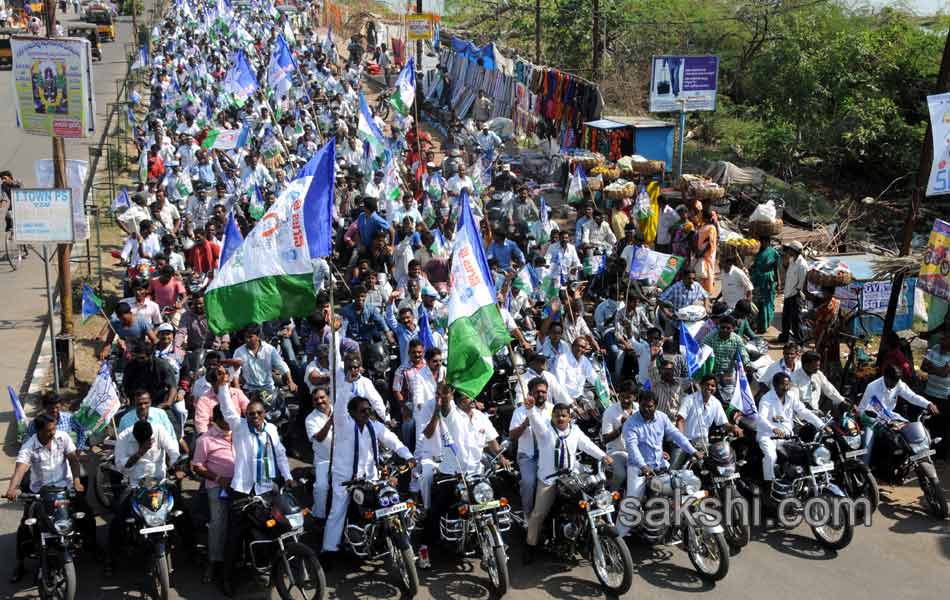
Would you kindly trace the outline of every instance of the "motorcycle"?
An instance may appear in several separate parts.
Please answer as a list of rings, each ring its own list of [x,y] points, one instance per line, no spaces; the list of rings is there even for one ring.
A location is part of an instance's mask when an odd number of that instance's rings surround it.
[[[551,510],[542,537],[544,546],[550,551],[567,559],[580,555],[590,560],[597,579],[607,591],[618,596],[625,594],[632,587],[633,561],[625,542],[621,539],[609,516],[614,512],[614,503],[621,498],[618,492],[612,493],[606,490],[606,478],[600,465],[595,473],[591,468],[581,464],[577,473],[567,468],[553,473],[558,492],[558,498]]]
[[[168,521],[181,515],[181,511],[174,508],[174,499],[171,489],[176,483],[175,479],[167,478],[160,480],[151,477],[142,479],[130,489],[131,499],[131,516],[126,519],[126,532],[125,539],[130,541],[132,547],[146,550],[148,557],[146,561],[152,595],[157,600],[167,600],[169,596],[172,567],[171,555],[168,548],[169,540],[176,526]]]
[[[729,502],[740,497],[735,481],[740,477],[738,470],[741,465],[731,444],[735,436],[720,433],[711,436],[701,464],[700,475],[703,488],[718,499],[722,507],[732,506],[732,513],[724,518],[723,534],[728,545],[733,552],[737,552],[750,542],[750,527],[739,504]]]
[[[708,491],[703,490],[700,479],[692,470],[695,462],[690,459],[683,469],[665,469],[657,472],[647,481],[644,507],[654,498],[665,498],[664,506],[670,507],[670,514],[659,522],[644,520],[633,529],[650,545],[675,544],[686,541],[686,553],[702,579],[709,581],[719,581],[727,575],[729,567],[729,547],[726,540],[724,527],[705,511],[701,501],[710,495]],[[674,501],[688,517],[682,519],[673,514]]]
[[[943,438],[932,438],[923,423],[930,417],[928,411],[921,412],[917,420],[905,423],[896,431],[892,430],[891,421],[880,416],[873,410],[868,409],[863,413],[873,421],[873,426],[881,431],[881,437],[873,447],[871,464],[881,478],[902,485],[915,477],[924,494],[924,498],[930,511],[937,519],[944,520],[948,515],[947,501],[931,457],[937,452],[933,449]]]
[[[74,556],[79,546],[79,535],[73,522],[84,518],[86,514],[79,512],[73,513],[71,508],[73,492],[61,487],[45,486],[36,494],[24,493],[19,496],[25,502],[30,502],[30,516],[24,520],[34,541],[32,549],[40,562],[36,575],[36,579],[41,599],[73,600],[76,596],[77,578]]]
[[[861,427],[855,415],[850,411],[845,411],[840,418],[831,421],[832,435],[826,438],[826,446],[831,453],[835,466],[833,479],[851,499],[866,498],[871,514],[876,511],[880,500],[880,493],[877,481],[870,469],[860,458],[867,454]],[[857,508],[863,511],[863,505],[858,504]],[[863,516],[862,512],[857,516]]]
[[[507,440],[502,447],[502,452],[492,459],[484,455],[482,473],[477,475],[462,472],[457,475],[456,495],[458,500],[440,520],[440,529],[443,541],[449,543],[457,555],[464,556],[468,547],[478,547],[481,553],[482,565],[487,572],[496,598],[502,597],[510,587],[507,546],[501,534],[511,529],[511,511],[506,497],[496,498],[491,481],[496,473],[498,459],[509,446]]]
[[[395,477],[408,471],[408,467],[391,467],[385,462],[377,479],[357,479],[345,481],[341,484],[348,489],[351,501],[349,505],[346,525],[343,538],[346,545],[357,557],[369,560],[387,559],[390,571],[396,578],[399,586],[407,597],[413,597],[418,593],[419,579],[416,567],[416,558],[410,542],[410,535],[415,523],[415,501],[401,499],[390,474]]]
[[[304,516],[309,513],[309,508],[302,508],[293,494],[286,490],[271,492],[263,496],[251,496],[235,502],[235,508],[239,509],[250,526],[246,538],[242,541],[245,561],[259,575],[269,580],[268,587],[274,586],[282,600],[325,600],[329,597],[325,576],[315,551],[300,541],[304,528]]]

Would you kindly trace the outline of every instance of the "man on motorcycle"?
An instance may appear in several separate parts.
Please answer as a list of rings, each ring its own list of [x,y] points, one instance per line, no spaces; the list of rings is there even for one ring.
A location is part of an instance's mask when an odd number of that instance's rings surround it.
[[[587,247],[589,251],[601,254],[608,255],[617,241],[609,225],[604,219],[603,213],[596,210],[593,214],[593,219],[584,224],[582,228],[582,233],[580,241],[581,245]]]
[[[940,414],[937,406],[925,398],[913,392],[907,384],[901,380],[900,373],[895,366],[891,365],[884,368],[883,376],[871,382],[865,390],[858,408],[859,413],[863,414],[868,410],[872,410],[881,418],[895,422],[893,426],[899,427],[899,422],[907,420],[895,410],[898,399],[902,399],[909,403],[929,411],[934,414]],[[875,427],[865,427],[864,431],[866,454],[862,457],[866,464],[870,464],[875,437]]]
[[[271,394],[275,394],[275,389],[273,371],[280,371],[285,377],[288,389],[292,393],[297,393],[297,386],[292,377],[290,369],[276,348],[260,339],[260,325],[252,324],[245,329],[245,344],[236,350],[233,357],[239,364],[245,386],[250,392],[257,391],[263,391]]]
[[[20,486],[27,472],[31,472],[30,489],[31,493],[37,493],[45,486],[72,487],[78,495],[85,491],[79,476],[81,472],[76,447],[68,433],[57,429],[57,421],[47,414],[41,414],[35,418],[33,422],[36,433],[25,442],[18,452],[14,472],[4,496],[12,502],[16,500],[21,491]],[[16,533],[16,562],[10,577],[11,584],[20,581],[24,574],[24,546],[32,537],[31,530],[22,522],[33,514],[32,506],[28,505],[24,507],[22,519]],[[82,521],[84,542],[95,542],[95,517],[91,511],[87,511],[87,518]]]
[[[232,572],[242,548],[242,541],[247,530],[246,523],[236,501],[243,499],[250,495],[259,495],[273,491],[283,483],[291,488],[297,484],[292,477],[285,449],[276,426],[266,421],[266,408],[262,401],[251,401],[247,406],[245,418],[242,418],[236,403],[230,396],[230,375],[220,364],[217,368],[218,389],[217,394],[222,414],[232,433],[232,443],[234,450],[234,475],[230,483],[229,495],[232,501],[232,509],[229,515],[224,569],[222,586],[227,596],[233,593]]]
[[[797,390],[802,401],[811,410],[816,411],[820,410],[820,402],[823,397],[828,398],[836,409],[841,405],[851,406],[849,402],[842,396],[821,370],[821,357],[817,351],[807,351],[802,355],[801,366],[791,374],[791,380],[793,385]]]
[[[644,390],[639,393],[639,411],[625,421],[622,430],[624,446],[628,456],[626,465],[627,473],[626,497],[641,501],[646,488],[647,479],[653,476],[656,470],[669,468],[668,456],[663,451],[664,440],[671,440],[681,449],[689,455],[701,457],[702,453],[695,449],[683,433],[675,428],[667,415],[656,410],[657,404],[655,395],[650,390]],[[618,518],[618,532],[622,537],[628,534],[630,529],[627,523]]]
[[[346,336],[359,344],[372,343],[385,336],[389,343],[395,343],[395,339],[381,314],[376,310],[365,304],[367,294],[365,288],[357,286],[352,289],[353,301],[340,310],[341,315],[345,321]]]
[[[557,497],[557,488],[553,479],[556,473],[564,469],[573,470],[577,469],[576,458],[577,451],[581,451],[598,460],[602,460],[609,465],[613,463],[613,459],[602,450],[572,423],[571,407],[563,404],[556,405],[553,410],[553,421],[545,418],[544,412],[535,404],[535,398],[530,395],[525,398],[524,406],[528,412],[528,419],[537,444],[538,454],[538,481],[534,504],[528,523],[524,553],[524,561],[526,565],[533,562],[535,550],[539,540],[541,528]],[[532,390],[547,389],[546,381],[534,379],[529,386]]]
[[[564,387],[568,395],[576,404],[585,398],[585,383],[593,385],[597,382],[597,376],[590,361],[586,355],[591,351],[590,345],[586,337],[577,337],[571,347],[571,352],[560,355],[554,367],[555,374]]]
[[[442,365],[443,360],[441,349],[431,348],[425,352],[425,365],[414,373],[408,380],[408,401],[411,407],[415,436],[414,456],[419,464],[416,472],[419,478],[414,478],[409,489],[420,492],[426,510],[432,508],[431,500],[432,484],[437,464],[442,452],[442,438],[436,434],[439,422],[438,402],[441,397],[447,395],[451,396],[451,389],[444,383],[445,369]]]
[[[758,382],[764,386],[766,390],[771,388],[775,375],[779,373],[784,373],[790,377],[794,373],[801,368],[801,348],[797,342],[786,342],[783,347],[783,358],[771,364]]]
[[[671,285],[660,295],[659,302],[666,317],[672,319],[677,311],[685,307],[693,305],[700,305],[708,309],[708,295],[705,290],[696,280],[695,273],[691,270],[683,270],[681,279]]]
[[[528,419],[528,409],[523,403],[523,393],[518,405],[512,415],[509,430],[509,437],[518,443],[517,461],[520,473],[520,493],[525,520],[529,517],[533,508],[536,491],[539,451],[535,434]],[[547,402],[548,391],[552,388],[549,379],[537,373],[532,367],[523,375],[526,377],[531,374],[527,384],[522,383],[518,388],[526,387],[529,395],[534,398],[535,406],[541,410],[546,421],[551,419],[555,402]],[[528,362],[536,366],[544,359],[536,354],[529,357]]]
[[[549,326],[548,334],[545,338],[539,349],[539,353],[547,359],[549,369],[553,370],[559,357],[570,352],[571,346],[568,342],[562,339],[564,331],[563,325],[559,322],[554,322]]]
[[[618,401],[611,404],[603,413],[601,427],[601,439],[606,445],[606,450],[616,464],[609,489],[616,490],[622,489],[626,480],[626,465],[628,456],[621,436],[624,422],[640,409],[635,400],[637,389],[635,382],[629,380],[623,382],[618,391]]]
[[[573,400],[567,393],[554,373],[547,369],[548,360],[543,354],[529,351],[525,355],[525,364],[528,368],[519,375],[519,383],[515,388],[515,405],[522,405],[530,381],[537,377],[542,377],[548,384],[547,391],[552,400],[552,404],[571,404]]]
[[[716,397],[717,381],[715,375],[707,374],[701,378],[699,391],[685,397],[680,405],[676,420],[676,426],[690,441],[694,447],[703,448],[707,446],[710,427],[725,427],[738,436],[742,436],[742,429],[729,423],[722,404]]]
[[[715,360],[714,374],[720,389],[720,397],[728,401],[731,397],[736,384],[735,377],[735,358],[738,353],[741,357],[743,365],[748,365],[750,361],[744,340],[735,332],[736,322],[732,316],[726,315],[719,319],[718,327],[705,336],[700,342],[712,349]]]
[[[323,387],[316,387],[311,396],[313,409],[307,417],[305,423],[306,433],[311,442],[314,455],[314,470],[313,505],[312,509],[315,517],[319,519],[325,519],[327,514],[327,503],[329,488],[329,472],[331,457],[333,417],[328,390]]]
[[[773,437],[786,437],[794,435],[793,426],[795,417],[802,419],[820,429],[823,425],[822,420],[802,403],[797,390],[793,388],[789,375],[780,372],[775,374],[772,381],[772,388],[760,401],[758,409],[757,440],[763,455],[762,462],[763,478],[770,485],[774,478],[778,452],[782,450],[783,440],[774,440]]]

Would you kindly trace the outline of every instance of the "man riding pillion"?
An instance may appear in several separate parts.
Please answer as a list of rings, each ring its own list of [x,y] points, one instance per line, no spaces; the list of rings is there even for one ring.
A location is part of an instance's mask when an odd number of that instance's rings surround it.
[[[602,450],[571,422],[571,406],[561,404],[554,407],[553,420],[547,420],[539,407],[535,406],[535,399],[530,395],[525,398],[525,407],[528,411],[528,417],[538,445],[538,481],[534,504],[528,523],[524,559],[526,564],[533,562],[535,550],[539,539],[541,528],[557,497],[556,482],[553,478],[554,474],[563,469],[575,470],[577,466],[576,455],[579,450],[598,460],[602,460],[609,465],[613,463],[613,459]],[[535,389],[543,387],[546,393],[547,384],[543,379],[539,378],[532,381],[529,387]]]
[[[770,485],[774,478],[778,453],[784,444],[783,440],[773,440],[772,437],[788,437],[794,435],[793,426],[795,416],[821,429],[823,425],[822,420],[801,402],[797,390],[793,389],[790,376],[783,372],[775,374],[772,380],[772,389],[761,399],[758,410],[757,433],[757,440],[763,455],[762,462],[763,478]]]
[[[518,443],[517,459],[520,475],[520,493],[525,520],[529,517],[533,509],[536,490],[539,450],[535,433],[531,428],[531,423],[528,417],[528,409],[522,401],[512,415],[509,431],[509,437]],[[535,374],[525,386],[528,394],[534,399],[534,404],[543,414],[545,420],[550,421],[553,413],[554,402],[547,402],[549,385],[542,385],[549,382],[545,377]],[[537,362],[543,363],[544,356],[535,354],[531,357]],[[530,368],[526,374],[531,372]]]
[[[676,420],[677,427],[690,441],[694,447],[703,448],[707,447],[710,428],[715,427],[724,427],[738,436],[742,436],[742,431],[739,427],[729,424],[726,414],[720,401],[716,397],[717,383],[715,375],[708,374],[702,377],[699,386],[701,390],[685,397],[681,402]]]
[[[664,440],[670,439],[685,452],[697,458],[702,458],[702,453],[694,448],[684,434],[674,427],[667,415],[656,410],[657,402],[653,392],[646,390],[639,393],[639,411],[624,422],[622,434],[627,455],[627,477],[626,498],[631,498],[641,501],[646,488],[647,478],[654,476],[655,472],[669,467],[668,457],[663,451]],[[618,532],[622,537],[630,532],[630,524],[624,521],[622,510],[618,518]]]
[[[902,399],[909,403],[929,411],[933,414],[940,414],[937,406],[925,398],[913,392],[907,384],[901,380],[900,374],[896,367],[890,365],[884,368],[883,376],[871,382],[867,387],[858,408],[859,413],[863,414],[870,409],[875,412],[879,418],[889,421],[889,426],[899,428],[906,419],[895,410],[898,399]],[[866,427],[864,432],[866,453],[863,457],[865,463],[870,464],[873,446],[876,436],[874,427]]]

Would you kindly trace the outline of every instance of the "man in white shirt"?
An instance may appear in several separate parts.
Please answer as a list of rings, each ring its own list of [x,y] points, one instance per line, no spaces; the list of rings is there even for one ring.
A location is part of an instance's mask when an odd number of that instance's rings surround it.
[[[534,505],[537,477],[539,452],[535,436],[528,419],[528,409],[523,405],[523,398],[512,415],[509,430],[509,438],[518,442],[517,460],[520,473],[520,493],[525,520],[529,517]],[[550,384],[545,378],[535,375],[526,385],[528,393],[535,401],[535,405],[543,414],[545,420],[550,421],[555,403],[547,401]]]
[[[566,231],[560,231],[558,243],[552,243],[549,247],[547,251],[546,259],[554,274],[560,272],[562,285],[572,280],[576,277],[577,270],[582,266],[575,247],[570,242],[570,232]]]
[[[316,518],[325,520],[327,512],[327,502],[329,487],[329,473],[331,453],[333,420],[328,391],[323,387],[317,387],[312,392],[311,398],[313,409],[305,420],[305,427],[307,438],[311,441],[314,457],[315,479],[313,493],[314,501],[312,509]]]
[[[623,383],[618,393],[618,401],[611,404],[603,413],[601,425],[601,440],[606,443],[606,451],[614,461],[610,486],[610,490],[623,490],[626,479],[626,465],[628,457],[622,436],[623,425],[627,419],[640,409],[634,399],[636,395],[636,384],[629,380]]]
[[[782,344],[792,338],[802,340],[801,319],[801,296],[806,284],[806,277],[808,269],[808,263],[802,255],[803,247],[800,241],[791,241],[783,246],[791,261],[786,270],[785,281],[783,292],[782,327],[780,336],[776,340]]]
[[[138,279],[134,279],[131,286],[134,296],[120,300],[130,306],[133,315],[143,317],[147,322],[156,327],[163,322],[160,309],[158,304],[148,298],[148,285],[145,281]]]
[[[672,238],[670,230],[678,221],[679,217],[677,211],[669,205],[665,196],[661,193],[658,198],[658,203],[660,211],[656,236],[656,250],[663,253],[670,253],[672,249],[671,246]]]
[[[85,491],[79,477],[80,465],[75,445],[67,432],[57,430],[57,421],[45,413],[36,417],[33,422],[36,433],[25,442],[18,452],[14,472],[4,496],[13,503],[21,493],[20,486],[27,472],[31,472],[30,487],[31,493],[38,493],[44,486],[48,485],[67,488],[72,487],[79,495]],[[24,508],[23,515],[16,536],[16,561],[10,580],[13,584],[22,579],[24,572],[24,546],[33,536],[32,529],[25,526],[22,521],[32,515],[32,508],[27,504]],[[92,516],[92,539],[94,540],[95,522]],[[83,536],[89,535],[89,527],[84,527]]]
[[[488,153],[503,145],[501,138],[493,131],[491,131],[487,123],[483,123],[480,129],[480,133],[475,136],[476,143],[483,153]]]
[[[730,309],[733,309],[738,301],[743,300],[752,300],[752,291],[754,287],[749,277],[746,273],[737,263],[737,259],[738,255],[730,251],[726,253],[723,264],[721,285],[722,295],[722,300],[728,305]]]
[[[534,550],[537,545],[542,525],[557,498],[556,480],[553,475],[560,470],[567,469],[573,470],[577,468],[576,455],[580,451],[611,466],[613,460],[572,423],[571,407],[563,405],[554,406],[553,421],[545,418],[541,410],[535,406],[534,398],[529,395],[525,400],[524,405],[528,412],[528,418],[537,442],[539,456],[538,463],[538,480],[534,506],[528,521],[524,560],[525,564],[530,564],[534,558]]]
[[[913,392],[907,384],[901,380],[900,374],[896,367],[891,364],[884,368],[883,376],[871,382],[866,388],[857,410],[862,414],[871,409],[879,418],[888,422],[895,421],[899,424],[907,420],[895,410],[898,399],[903,399],[909,403],[929,411],[934,414],[940,414],[937,406],[925,398]],[[867,453],[862,457],[866,464],[870,464],[875,437],[874,427],[868,427],[864,428],[865,446]]]
[[[593,216],[593,220],[589,221],[582,226],[582,234],[581,245],[600,252],[604,254],[609,254],[612,250],[617,241],[615,236],[609,225],[604,219],[603,213],[596,211]]]
[[[442,437],[439,433],[439,402],[447,396],[451,399],[452,389],[443,382],[444,374],[441,365],[442,358],[441,351],[432,347],[427,353],[429,357],[426,366],[413,375],[409,385],[411,392],[411,398],[415,435],[415,450],[414,455],[418,463],[416,474],[410,486],[410,490],[419,492],[426,508],[431,509],[432,484],[443,450]]]
[[[548,368],[553,370],[560,355],[565,354],[570,352],[570,344],[562,338],[564,331],[563,324],[556,322],[550,325],[548,333],[540,347],[539,352],[548,360]]]
[[[571,352],[560,355],[555,364],[554,372],[568,394],[576,403],[585,396],[585,382],[592,385],[597,381],[597,376],[590,361],[585,354],[590,351],[590,346],[586,338],[577,338],[572,345]]]
[[[795,342],[786,342],[783,348],[783,356],[780,360],[773,362],[759,380],[759,382],[764,388],[759,391],[763,393],[771,388],[774,376],[779,373],[784,373],[790,377],[796,371],[801,368],[801,364],[800,360],[801,352],[800,346]]]
[[[265,391],[271,394],[275,393],[273,371],[279,371],[284,375],[290,393],[296,393],[297,387],[291,376],[290,368],[281,357],[279,352],[275,347],[260,339],[260,325],[252,324],[245,331],[245,343],[234,352],[233,360],[240,365],[244,384],[248,392],[259,391]]]
[[[241,417],[240,411],[231,397],[229,382],[230,376],[223,366],[216,367],[218,385],[217,396],[222,414],[232,432],[232,444],[234,448],[234,472],[229,491],[232,501],[232,509],[229,516],[225,563],[222,584],[226,593],[232,591],[232,572],[240,554],[247,525],[237,501],[252,495],[259,495],[278,489],[281,479],[287,487],[294,487],[296,483],[292,476],[285,448],[275,425],[267,422],[265,405],[260,400],[253,400],[247,405],[245,418]]]
[[[793,428],[795,416],[820,429],[823,425],[821,419],[801,402],[797,390],[793,389],[790,377],[784,373],[777,373],[772,380],[772,389],[760,401],[758,410],[757,429],[757,440],[762,453],[763,476],[766,482],[774,481],[778,453],[784,444],[783,440],[773,440],[772,437],[786,437],[794,434]]]
[[[708,444],[709,430],[713,427],[725,427],[738,436],[742,436],[742,431],[737,427],[729,424],[721,402],[715,396],[717,385],[716,376],[708,374],[701,378],[699,391],[685,397],[680,404],[676,420],[677,427],[687,438],[694,447],[706,451]]]
[[[809,408],[814,411],[820,410],[820,402],[822,397],[827,397],[835,408],[842,404],[851,405],[839,392],[820,369],[820,355],[814,351],[807,351],[802,355],[801,366],[791,374],[791,380],[794,387],[798,391],[801,401]]]
[[[545,367],[548,362],[546,357],[541,353],[528,352],[525,358],[526,371],[519,375],[519,383],[515,388],[515,405],[521,405],[530,382],[537,377],[542,377],[548,384],[547,392],[552,401],[552,405],[557,404],[573,404],[573,399],[568,394],[555,375]],[[565,352],[570,353],[570,347],[565,344]]]
[[[455,196],[459,195],[463,189],[467,189],[470,195],[474,190],[474,185],[472,180],[466,173],[467,169],[464,163],[459,162],[457,174],[452,177],[447,181],[446,186],[447,191],[452,195]]]

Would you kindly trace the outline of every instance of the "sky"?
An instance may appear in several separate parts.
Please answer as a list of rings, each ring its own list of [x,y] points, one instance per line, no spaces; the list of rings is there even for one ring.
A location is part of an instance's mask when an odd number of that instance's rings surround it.
[[[950,2],[947,0],[899,0],[895,2],[894,0],[862,0],[875,7],[882,7],[894,5],[903,5],[908,7],[921,16],[933,14],[942,9],[946,12],[950,12]]]

